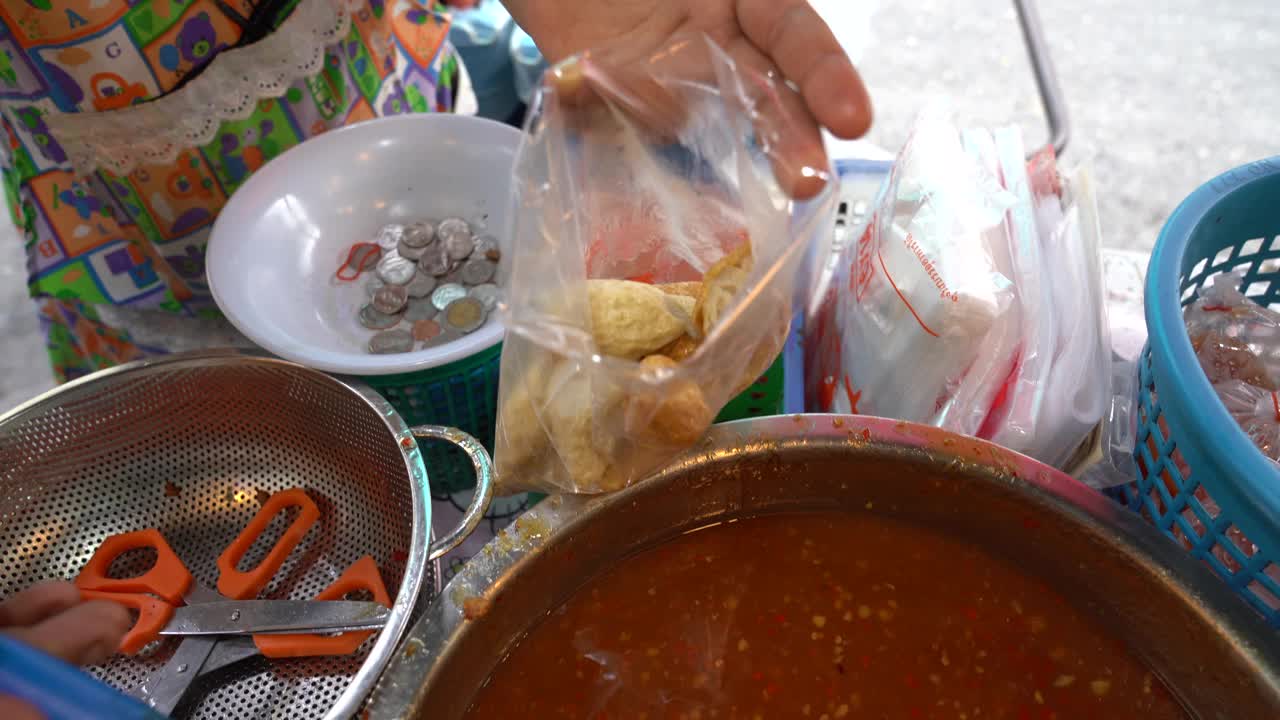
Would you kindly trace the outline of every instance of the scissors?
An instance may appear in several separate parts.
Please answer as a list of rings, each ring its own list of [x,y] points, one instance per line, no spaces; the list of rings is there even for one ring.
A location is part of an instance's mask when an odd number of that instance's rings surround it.
[[[319,517],[319,510],[302,489],[292,489],[274,493],[218,558],[217,592],[196,582],[157,529],[150,529],[109,537],[100,546],[75,581],[85,599],[106,599],[138,611],[138,619],[119,645],[122,653],[134,654],[163,634],[185,635],[169,662],[128,693],[168,715],[179,705],[197,679],[252,656],[279,658],[351,654],[372,632],[386,623],[391,602],[372,556],[357,560],[311,601],[260,600],[256,599]],[[296,507],[299,513],[259,564],[246,572],[236,567],[274,517],[288,507]],[[140,577],[119,579],[105,576],[112,561],[125,551],[151,547],[157,554],[155,565]],[[375,602],[354,602],[341,599],[354,591],[368,591]],[[340,631],[337,635],[304,634],[316,631]]]

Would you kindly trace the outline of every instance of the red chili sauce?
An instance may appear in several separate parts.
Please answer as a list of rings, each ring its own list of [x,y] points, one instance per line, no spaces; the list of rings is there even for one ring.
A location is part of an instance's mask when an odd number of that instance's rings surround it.
[[[1147,669],[1048,587],[975,546],[918,527],[869,516],[806,514],[757,518],[696,531],[633,557],[592,581],[535,628],[497,668],[469,711],[468,718],[746,718],[1014,720],[1185,720],[1187,716]]]

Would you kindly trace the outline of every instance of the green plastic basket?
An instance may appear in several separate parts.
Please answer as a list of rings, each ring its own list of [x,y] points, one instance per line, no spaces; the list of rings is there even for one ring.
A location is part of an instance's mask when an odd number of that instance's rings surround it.
[[[501,349],[499,344],[469,357],[437,368],[396,375],[370,376],[360,378],[385,397],[410,426],[428,424],[455,427],[474,436],[492,453],[494,448]],[[715,421],[722,422],[783,413],[784,363],[781,354],[763,377],[725,406]],[[425,443],[423,454],[434,494],[462,492],[474,486],[474,471],[468,457],[454,446],[444,443]]]
[[[368,376],[360,378],[383,396],[410,426],[429,424],[458,428],[478,439],[489,452],[493,453],[497,410],[498,384],[502,342],[464,359],[435,368],[396,375]],[[434,494],[460,492],[475,486],[474,470],[467,455],[449,443],[423,443],[423,457]]]

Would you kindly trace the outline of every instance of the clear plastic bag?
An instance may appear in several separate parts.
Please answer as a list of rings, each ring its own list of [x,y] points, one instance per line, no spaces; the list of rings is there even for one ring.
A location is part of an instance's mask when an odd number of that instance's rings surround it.
[[[876,212],[833,286],[839,293],[835,307],[835,323],[841,338],[836,367],[824,375],[824,384],[842,386],[826,389],[823,410],[869,414],[933,424],[972,436],[979,431],[1001,382],[1008,376],[1017,331],[1004,216],[1012,200],[994,178],[964,150],[960,136],[944,109],[934,106],[924,111],[896,162]]]
[[[790,199],[773,172],[811,120],[795,117],[782,100],[793,91],[753,71],[738,67],[705,36],[678,42],[642,68],[608,69],[594,64],[589,54],[547,76],[532,108],[516,167],[516,213],[508,285],[495,457],[500,491],[595,493],[619,489],[645,476],[697,441],[721,407],[762,375],[781,351],[789,329],[797,270],[810,239],[830,226],[833,210],[829,188],[802,204]],[[827,168],[806,168],[799,175],[828,179]],[[581,79],[582,87],[565,86],[565,77]]]

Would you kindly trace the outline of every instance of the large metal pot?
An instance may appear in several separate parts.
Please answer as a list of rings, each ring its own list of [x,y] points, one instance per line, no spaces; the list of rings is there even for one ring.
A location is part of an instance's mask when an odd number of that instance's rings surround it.
[[[384,675],[369,707],[371,719],[414,717],[441,720],[461,717],[494,667],[528,630],[587,580],[632,553],[687,530],[731,518],[784,511],[818,510],[877,514],[919,522],[971,541],[1039,576],[1130,647],[1167,684],[1196,718],[1232,720],[1280,717],[1280,638],[1210,573],[1137,517],[1056,471],[992,445],[909,424],[861,417],[795,416],[744,421],[714,428],[704,443],[652,479],[616,494],[595,498],[552,498],[495,540],[454,578],[415,627]],[[463,606],[485,611],[468,621]]]

